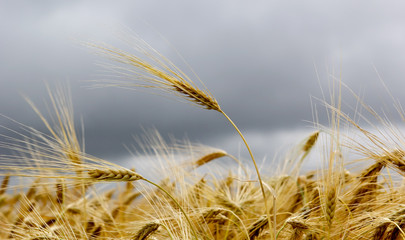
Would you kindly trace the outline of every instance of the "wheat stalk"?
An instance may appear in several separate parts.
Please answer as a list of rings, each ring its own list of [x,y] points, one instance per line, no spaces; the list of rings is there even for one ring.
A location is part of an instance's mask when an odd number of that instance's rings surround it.
[[[90,43],[86,43],[87,46],[96,49],[101,54],[117,62],[129,65],[131,69],[124,69],[121,67],[111,67],[113,71],[117,71],[125,76],[139,80],[143,80],[147,84],[139,84],[132,82],[112,84],[106,86],[119,86],[157,88],[181,97],[198,106],[209,110],[213,110],[222,114],[230,123],[239,134],[245,145],[253,162],[259,183],[265,205],[266,214],[269,218],[269,210],[265,191],[259,169],[250,147],[242,133],[236,125],[231,119],[220,107],[217,101],[209,91],[200,89],[178,68],[166,58],[164,57],[155,50],[145,43],[136,47],[143,54],[151,60],[148,62],[135,55],[113,47],[94,44]]]
[[[151,184],[158,188],[162,191],[174,201],[181,211],[185,217],[194,235],[195,239],[199,239],[196,232],[188,216],[177,200],[168,192],[163,188],[159,185],[143,177],[139,174],[131,170],[127,169],[119,169],[121,170],[107,168],[105,169],[92,169],[87,172],[90,178],[90,179],[100,181],[133,181],[142,180]]]

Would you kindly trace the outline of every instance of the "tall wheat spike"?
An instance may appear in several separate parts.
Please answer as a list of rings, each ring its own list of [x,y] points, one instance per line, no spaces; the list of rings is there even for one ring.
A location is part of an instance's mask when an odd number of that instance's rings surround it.
[[[135,87],[156,88],[181,97],[185,99],[193,104],[208,110],[214,110],[222,114],[228,120],[238,133],[243,141],[248,151],[253,162],[260,186],[265,205],[266,215],[269,215],[266,195],[259,169],[249,145],[242,133],[236,125],[231,119],[220,107],[217,101],[211,93],[207,90],[200,89],[194,84],[192,80],[170,61],[144,42],[135,38],[136,49],[147,58],[149,58],[149,62],[135,55],[111,46],[88,43],[86,45],[97,50],[98,53],[107,57],[110,59],[123,64],[130,65],[129,69],[118,66],[110,66],[112,70],[133,79],[143,81],[145,84],[140,84],[135,81],[117,82],[112,81],[108,84],[104,84],[104,86],[126,87]]]
[[[14,139],[6,136],[0,130],[0,239],[58,240],[63,239],[186,239],[233,239],[278,239],[331,239],[354,239],[358,240],[401,239],[405,238],[405,181],[405,142],[399,131],[381,138],[354,125],[367,139],[363,142],[349,141],[346,145],[340,144],[338,122],[332,123],[332,130],[322,129],[324,133],[330,132],[330,141],[326,141],[323,155],[326,168],[310,172],[303,176],[299,175],[300,168],[293,174],[275,176],[266,181],[266,186],[273,196],[272,221],[264,212],[265,207],[258,184],[247,179],[239,167],[237,174],[225,171],[201,174],[183,167],[164,168],[162,178],[167,179],[160,184],[153,183],[132,169],[128,169],[84,153],[76,136],[70,109],[58,106],[65,103],[58,94],[53,94],[52,105],[57,106],[54,117],[45,121],[45,115],[39,114],[47,128],[48,135],[24,125],[24,132],[10,131],[22,137],[22,141],[1,142]],[[348,147],[365,156],[357,160],[366,160],[374,162],[358,174],[349,173],[344,164],[344,147]],[[179,90],[168,85],[167,90],[188,99],[194,104],[205,109],[221,111],[218,104],[204,105],[200,102],[210,101],[208,90],[205,97],[193,97],[197,92],[185,86]],[[315,132],[298,146],[294,160],[304,159],[316,142],[319,132]],[[232,157],[221,151],[213,151],[190,163],[196,168],[222,156]],[[95,187],[97,182],[109,182],[115,189],[103,189]],[[144,181],[159,188],[152,192],[136,181]],[[3,155],[3,147],[15,151],[16,155]],[[342,114],[336,114],[351,124],[357,124]],[[200,152],[190,147],[187,152],[194,156]],[[27,185],[20,177],[30,177],[31,184]],[[77,183],[82,185],[83,191],[77,191]],[[24,165],[13,160],[24,159]],[[167,144],[161,144],[159,148],[166,148]],[[334,110],[341,112],[339,107]]]

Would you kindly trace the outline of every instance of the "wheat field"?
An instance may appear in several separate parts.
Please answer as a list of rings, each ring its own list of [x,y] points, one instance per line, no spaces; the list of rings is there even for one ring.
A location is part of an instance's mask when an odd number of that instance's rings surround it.
[[[405,202],[404,195],[405,151],[401,134],[387,119],[378,116],[367,104],[361,103],[381,125],[383,130],[376,129],[377,134],[361,126],[340,109],[341,85],[337,84],[338,92],[331,103],[324,103],[328,109],[330,126],[319,126],[305,139],[297,139],[297,146],[293,148],[281,163],[271,167],[279,170],[270,174],[262,174],[248,143],[241,132],[220,106],[215,97],[205,88],[199,87],[171,62],[142,41],[134,42],[137,51],[143,57],[110,46],[90,43],[84,44],[100,54],[114,61],[118,65],[108,65],[110,70],[127,79],[99,82],[96,86],[131,88],[153,88],[184,100],[207,111],[211,110],[219,113],[233,126],[248,150],[253,168],[249,168],[244,161],[221,149],[185,142],[182,146],[167,144],[158,133],[151,134],[145,145],[156,150],[152,157],[164,159],[166,165],[159,172],[161,179],[157,181],[146,177],[149,173],[138,172],[136,165],[129,169],[85,153],[82,140],[73,116],[73,104],[66,88],[48,88],[50,117],[40,112],[33,102],[27,100],[48,131],[42,132],[11,119],[18,129],[2,127],[4,132],[0,146],[13,154],[0,154],[0,173],[2,177],[0,188],[0,239],[56,240],[67,239],[300,239],[405,239]],[[302,171],[301,166],[311,156],[321,160],[323,164],[308,172]],[[235,162],[235,167],[228,171],[217,171],[217,165],[226,158]],[[189,160],[179,163],[176,159],[176,152],[180,150]],[[349,166],[354,162],[361,162],[361,168],[353,171]],[[355,153],[358,158],[349,160],[348,151]]]

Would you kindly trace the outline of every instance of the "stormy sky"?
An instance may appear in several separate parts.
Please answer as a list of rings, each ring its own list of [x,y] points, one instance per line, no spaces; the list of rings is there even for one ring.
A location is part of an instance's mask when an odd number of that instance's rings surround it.
[[[404,102],[405,76],[405,3],[401,1],[332,1],[275,1],[271,0],[241,1],[232,0],[220,1],[209,0],[201,1],[174,0],[170,1],[103,1],[17,1],[1,1],[0,12],[0,113],[27,125],[44,130],[40,120],[21,96],[27,96],[45,111],[44,103],[47,99],[45,81],[52,87],[58,82],[69,82],[78,125],[83,118],[87,153],[112,160],[127,158],[128,152],[123,145],[137,145],[133,138],[142,134],[144,129],[156,128],[164,137],[171,135],[223,149],[236,155],[248,155],[233,127],[219,113],[200,109],[172,98],[157,96],[146,91],[134,91],[112,88],[91,88],[89,81],[105,79],[104,70],[96,63],[109,62],[78,43],[84,41],[106,43],[120,48],[129,49],[117,36],[117,30],[128,27],[194,79],[193,70],[216,98],[224,111],[232,118],[246,136],[258,158],[271,158],[283,144],[298,142],[313,131],[314,108],[318,108],[320,122],[327,125],[327,116],[315,98],[328,99],[333,79],[340,79],[377,111],[392,109],[393,102],[384,89],[381,78],[399,102]],[[348,90],[343,91],[344,110],[351,114],[357,103]],[[400,121],[396,114],[391,114],[393,122]],[[0,123],[6,127],[9,121],[2,119]]]

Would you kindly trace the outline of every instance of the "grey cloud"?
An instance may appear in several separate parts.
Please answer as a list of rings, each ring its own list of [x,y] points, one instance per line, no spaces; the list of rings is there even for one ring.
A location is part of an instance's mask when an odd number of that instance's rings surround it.
[[[178,51],[216,97],[223,108],[245,132],[249,132],[306,127],[312,118],[310,95],[322,98],[320,87],[324,89],[327,97],[332,72],[338,79],[341,75],[343,81],[356,92],[364,92],[364,100],[379,109],[383,101],[390,105],[391,100],[385,97],[377,75],[374,70],[374,65],[394,95],[403,101],[403,94],[405,71],[403,67],[404,59],[405,17],[401,11],[403,3],[389,4],[379,1],[342,1],[333,3],[321,1],[257,1],[253,2],[237,1],[206,1],[194,2],[178,0],[174,1],[102,1],[92,2],[74,1],[64,2],[46,1],[42,4],[8,2],[3,4],[0,14],[0,25],[3,30],[0,40],[0,112],[26,124],[41,128],[41,124],[19,94],[23,93],[40,104],[47,97],[43,82],[70,81],[77,118],[83,117],[85,125],[87,148],[91,154],[111,156],[125,152],[122,145],[132,141],[132,135],[141,133],[141,127],[155,127],[165,135],[172,133],[180,137],[186,134],[192,139],[211,144],[225,135],[234,134],[233,130],[219,114],[198,109],[183,103],[142,92],[108,88],[88,89],[86,80],[100,79],[100,69],[95,62],[104,60],[77,44],[77,40],[106,42],[119,47],[129,48],[115,38],[113,29],[124,25],[132,29],[191,76],[192,72],[176,53]],[[347,91],[344,97],[348,112],[356,102]],[[320,113],[322,124],[327,122],[325,115]],[[173,46],[169,45],[159,34],[168,40]],[[316,69],[319,75],[318,83]]]

